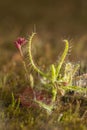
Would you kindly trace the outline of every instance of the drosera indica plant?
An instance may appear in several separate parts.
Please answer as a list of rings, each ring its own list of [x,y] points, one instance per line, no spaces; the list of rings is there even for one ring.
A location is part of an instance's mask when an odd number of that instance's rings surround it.
[[[81,87],[82,86],[73,86],[73,78],[75,74],[79,68],[79,64],[77,64],[75,65],[70,62],[69,62],[65,64],[65,68],[63,69],[63,67],[64,62],[69,50],[69,45],[68,40],[63,40],[64,44],[65,44],[65,48],[62,55],[59,60],[58,63],[59,64],[51,64],[47,72],[44,72],[40,69],[37,66],[34,62],[32,55],[31,46],[33,42],[33,40],[36,35],[36,33],[32,33],[32,34],[27,41],[23,38],[18,38],[16,42],[15,43],[20,52],[22,59],[23,59],[23,63],[25,71],[27,74],[28,78],[26,78],[30,80],[31,87],[33,90],[34,94],[34,98],[31,100],[34,102],[44,109],[49,112],[53,112],[52,111],[56,106],[56,102],[58,97],[63,96],[64,96],[67,91],[73,91],[82,92],[86,91],[86,89]],[[42,100],[38,100],[36,96],[35,97],[34,82],[34,76],[33,78],[32,74],[28,73],[28,68],[26,64],[25,56],[23,55],[22,46],[25,46],[23,45],[27,44],[26,50],[28,57],[28,61],[31,65],[34,70],[35,71],[39,74],[41,78],[40,79],[40,83],[41,83],[44,90],[50,93],[51,97],[51,102],[48,104],[43,102],[43,98]],[[64,72],[61,71],[62,69],[64,70]]]

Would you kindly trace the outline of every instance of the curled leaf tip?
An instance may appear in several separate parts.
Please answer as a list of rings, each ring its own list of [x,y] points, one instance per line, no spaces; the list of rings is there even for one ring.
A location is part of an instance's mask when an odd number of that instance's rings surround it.
[[[65,39],[62,41],[65,42],[65,43],[69,41]]]

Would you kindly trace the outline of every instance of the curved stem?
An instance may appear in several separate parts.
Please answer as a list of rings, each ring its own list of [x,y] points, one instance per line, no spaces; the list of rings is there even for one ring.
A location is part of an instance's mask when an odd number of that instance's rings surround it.
[[[62,40],[64,41],[66,45],[65,44],[65,48],[60,60],[57,68],[57,72],[56,76],[57,78],[59,74],[63,63],[65,59],[69,49],[69,44],[67,40]]]
[[[46,77],[46,73],[45,75],[34,63],[31,52],[31,47],[32,41],[34,37],[36,34],[37,33],[32,33],[32,35],[30,37],[28,44],[29,44],[28,48],[29,58],[31,64],[35,71],[36,71],[43,76]]]
[[[26,73],[28,80],[29,78],[28,72],[27,68],[24,58],[23,52],[22,51],[21,46],[19,47],[20,55],[22,58],[22,62]]]

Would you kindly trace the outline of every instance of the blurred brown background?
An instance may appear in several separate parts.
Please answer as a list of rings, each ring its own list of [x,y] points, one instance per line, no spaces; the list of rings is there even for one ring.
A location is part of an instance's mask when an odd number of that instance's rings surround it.
[[[87,1],[85,0],[0,0],[0,36],[5,36],[9,37],[9,36],[11,32],[11,36],[16,30],[18,34],[16,35],[23,34],[24,34],[32,31],[33,29],[34,24],[36,24],[37,31],[39,30],[50,33],[57,33],[58,36],[66,36],[70,37],[74,36],[77,37],[82,35],[85,33],[87,33]],[[19,32],[17,31],[20,30]]]
[[[36,27],[36,31],[37,31],[39,35],[41,35],[44,40],[45,41],[54,43],[58,45],[61,43],[60,41],[65,38],[69,39],[71,42],[75,44],[74,48],[77,50],[75,50],[76,54],[71,57],[81,57],[82,55],[83,54],[79,52],[83,52],[85,48],[85,57],[87,57],[87,52],[86,54],[87,48],[87,0],[0,0],[0,43],[5,43],[5,46],[2,48],[5,48],[11,51],[11,47],[13,47],[12,42],[19,36],[28,36],[33,30],[34,32],[34,24]],[[81,49],[78,49],[78,44],[77,46],[78,43],[80,47],[79,48]],[[59,48],[60,50],[60,45]]]

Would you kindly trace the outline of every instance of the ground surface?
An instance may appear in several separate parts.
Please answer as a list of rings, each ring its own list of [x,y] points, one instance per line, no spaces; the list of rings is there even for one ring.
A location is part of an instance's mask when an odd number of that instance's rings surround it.
[[[67,94],[59,99],[57,108],[50,114],[45,112],[45,110],[35,106],[29,108],[25,105],[27,104],[23,104],[18,107],[18,102],[14,105],[15,100],[18,98],[18,95],[23,93],[24,89],[26,91],[26,88],[29,87],[29,83],[26,79],[25,73],[23,67],[20,55],[19,54],[15,48],[14,44],[10,43],[11,46],[10,47],[7,43],[5,44],[1,44],[0,52],[2,56],[0,58],[0,68],[1,66],[0,75],[0,118],[1,116],[0,125],[0,129],[3,130],[8,130],[6,129],[13,130],[30,130],[28,129],[37,130],[75,130],[79,129],[80,130],[86,130],[87,128],[87,97],[83,95],[73,95],[73,93]],[[44,48],[46,52],[46,49],[49,49],[49,55],[45,53],[45,57],[41,51],[42,56],[40,56],[40,50],[37,55],[38,56],[35,55],[37,64],[43,66],[43,62],[45,65],[45,67],[57,60],[56,59],[55,47],[54,46],[54,51],[52,50],[50,50],[49,45],[46,45]],[[30,91],[29,93],[27,89],[27,95],[29,94],[30,96]],[[50,61],[47,64],[46,60]],[[12,97],[12,93],[14,94],[13,99]],[[26,92],[24,93],[26,96]],[[41,62],[38,61],[40,60]],[[6,46],[7,44],[7,48]]]

